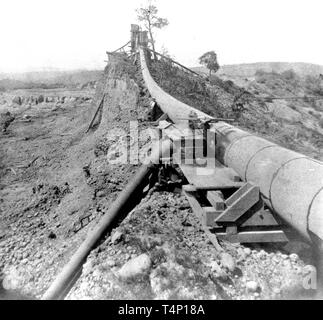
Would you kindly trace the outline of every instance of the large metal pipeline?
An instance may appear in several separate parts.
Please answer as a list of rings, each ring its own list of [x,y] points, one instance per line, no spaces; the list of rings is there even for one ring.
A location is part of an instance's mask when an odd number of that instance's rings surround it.
[[[162,156],[169,157],[172,146],[171,140],[163,140],[165,141],[158,142],[152,150],[151,156],[147,158],[142,166],[131,181],[120,194],[109,209],[102,218],[94,230],[90,232],[85,240],[78,249],[42,297],[43,300],[63,299],[64,298],[79,276],[82,270],[82,266],[91,250],[93,250],[117,218],[128,213],[131,208],[131,204],[138,201],[140,193],[147,184],[147,180],[152,171],[154,164],[158,164],[160,159]]]
[[[323,242],[323,163],[282,147],[223,122],[217,122],[212,125],[211,129],[218,133],[215,153],[218,160],[238,173],[242,180],[250,182],[260,187],[262,197],[266,204],[284,220],[304,237],[317,245],[321,246]],[[162,90],[152,78],[149,72],[145,59],[144,49],[139,48],[140,58],[143,77],[148,90],[160,107],[173,121],[181,126],[188,125],[179,118],[188,117],[191,111],[195,111],[200,118],[213,118],[208,115],[177,100]]]
[[[217,130],[222,133],[217,140],[217,153],[218,159],[227,166],[233,168],[239,175],[244,180],[259,186],[263,199],[267,205],[305,238],[316,243],[319,239],[323,241],[323,163],[296,152],[289,150],[259,137],[251,135],[228,124],[216,124]]]
[[[150,74],[145,58],[145,51],[141,48],[139,49],[140,55],[140,60],[143,77],[149,91],[152,97],[156,100],[163,111],[168,114],[171,119],[178,124],[184,126],[188,126],[188,121],[182,118],[188,118],[192,111],[196,113],[199,118],[213,118],[206,114],[179,101],[167,93],[159,87]]]

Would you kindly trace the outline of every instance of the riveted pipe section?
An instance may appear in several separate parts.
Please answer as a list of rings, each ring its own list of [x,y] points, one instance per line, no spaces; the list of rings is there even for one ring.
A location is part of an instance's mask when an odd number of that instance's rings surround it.
[[[41,300],[56,300],[64,298],[81,273],[82,266],[91,250],[93,250],[111,226],[118,216],[125,215],[132,208],[128,205],[133,201],[138,200],[138,195],[147,184],[147,180],[153,169],[153,164],[158,164],[161,156],[169,156],[172,148],[172,144],[170,140],[163,140],[165,141],[158,142],[152,150],[151,156],[147,158],[145,162],[138,171],[133,179],[119,195],[97,225],[95,229],[90,232],[87,237],[58,276],[44,294]]]
[[[270,199],[273,209],[277,212],[283,212],[285,220],[302,234],[311,240],[312,238],[311,234],[313,233],[323,241],[322,217],[323,213],[322,201],[319,208],[318,193],[322,188],[323,184],[323,164],[308,158],[296,158],[284,163],[273,178],[270,189]]]
[[[322,211],[323,205],[323,186],[317,193],[314,198],[310,206],[308,217],[308,230],[312,230],[309,232],[311,232],[316,235],[322,234],[323,226],[323,209]],[[322,236],[319,237],[322,239]]]
[[[140,55],[140,59],[141,67],[143,78],[146,84],[151,95],[158,103],[161,109],[175,122],[180,125],[184,127],[188,127],[188,121],[182,118],[188,118],[192,111],[196,113],[198,117],[207,118],[212,118],[212,117],[179,101],[167,93],[159,87],[157,83],[153,80],[146,63],[144,50],[141,48],[139,49]]]
[[[289,150],[257,137],[253,136],[246,136],[232,142],[226,149],[225,158],[225,164],[233,168],[244,180],[259,186],[263,198],[267,205],[283,218],[286,222],[302,234],[306,239],[311,240],[309,221],[310,217],[316,221],[315,226],[323,214],[323,207],[319,208],[318,200],[314,201],[317,196],[318,191],[323,187],[323,164],[310,158],[293,151]],[[323,228],[316,228],[316,234],[323,240]]]
[[[262,197],[266,204],[290,225],[294,227],[300,234],[308,240],[312,240],[313,233],[323,241],[323,202],[322,198],[323,178],[323,163],[298,153],[279,146],[262,138],[249,134],[244,131],[227,124],[215,124],[217,131],[221,132],[217,139],[216,154],[218,159],[227,166],[233,168],[239,175],[242,179],[260,187]]]
[[[323,163],[282,147],[223,122],[212,124],[211,129],[218,133],[215,154],[219,161],[235,170],[244,181],[250,182],[260,187],[260,191],[263,199],[269,207],[273,210],[284,220],[298,231],[304,237],[323,248]],[[149,91],[156,100],[162,109],[175,123],[179,123],[178,118],[188,116],[193,109],[200,117],[205,118],[207,115],[175,99],[163,91],[152,78],[146,64],[143,50],[140,49],[141,64],[144,80]]]

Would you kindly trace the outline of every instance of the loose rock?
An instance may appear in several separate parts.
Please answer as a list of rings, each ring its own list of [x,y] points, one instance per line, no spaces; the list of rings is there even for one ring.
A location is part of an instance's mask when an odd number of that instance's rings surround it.
[[[246,283],[246,287],[247,291],[252,292],[256,292],[259,287],[257,282],[253,281],[249,281]]]
[[[232,272],[235,270],[236,265],[234,259],[230,254],[226,253],[222,253],[221,256],[221,265],[225,268]]]
[[[112,234],[111,239],[111,243],[114,244],[115,244],[121,241],[123,237],[123,233],[119,230],[117,230]]]
[[[299,258],[297,254],[295,253],[293,253],[289,255],[291,261],[296,262],[298,259]]]
[[[146,254],[141,254],[141,255],[126,262],[118,272],[118,276],[123,279],[126,279],[134,277],[144,273],[145,272],[149,269],[151,265],[151,261],[150,257]]]

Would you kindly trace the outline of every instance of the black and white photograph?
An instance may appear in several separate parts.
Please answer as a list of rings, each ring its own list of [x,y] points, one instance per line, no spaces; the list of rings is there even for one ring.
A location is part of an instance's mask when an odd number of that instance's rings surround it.
[[[323,290],[323,1],[312,0],[0,0],[0,300],[105,300],[111,307],[108,317],[168,318],[172,316],[180,317],[209,318],[224,300],[323,300]]]

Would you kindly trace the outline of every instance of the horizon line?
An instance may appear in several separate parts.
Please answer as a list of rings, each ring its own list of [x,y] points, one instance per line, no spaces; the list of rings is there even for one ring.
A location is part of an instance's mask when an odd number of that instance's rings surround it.
[[[0,69],[0,75],[15,75],[33,73],[59,72],[65,73],[66,72],[70,72],[93,71],[103,71],[104,67],[101,69],[100,67],[92,68],[87,67],[71,68],[54,67],[46,66],[48,67],[34,68],[29,69],[31,70],[13,71],[1,71]],[[221,67],[230,66],[246,65],[259,64],[272,64],[276,63],[289,64],[308,64],[310,65],[323,67],[323,64],[313,63],[314,62],[293,61],[259,61],[255,62],[251,62],[231,63],[223,64],[220,68],[221,70]],[[198,65],[190,66],[188,67],[190,68],[205,67],[202,65],[196,64]]]

